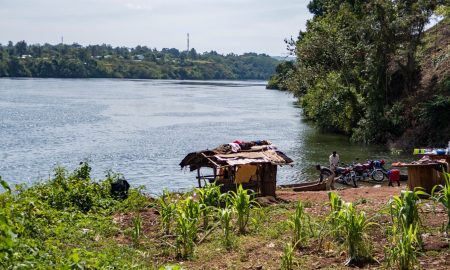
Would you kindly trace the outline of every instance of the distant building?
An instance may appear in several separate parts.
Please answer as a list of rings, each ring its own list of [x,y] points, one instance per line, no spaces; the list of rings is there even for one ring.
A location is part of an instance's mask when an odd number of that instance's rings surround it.
[[[146,58],[144,56],[139,54],[140,55],[136,55],[133,57],[137,60],[143,60]]]
[[[32,58],[32,56],[30,55],[21,55],[21,57],[19,58],[23,59],[28,58]]]

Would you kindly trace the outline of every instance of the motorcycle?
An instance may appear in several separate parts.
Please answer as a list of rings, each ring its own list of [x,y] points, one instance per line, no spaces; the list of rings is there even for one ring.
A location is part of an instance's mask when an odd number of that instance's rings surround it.
[[[383,181],[385,177],[388,177],[388,170],[384,168],[385,161],[383,160],[375,160],[374,162],[373,160],[374,168],[376,171],[372,176],[372,178],[374,181],[381,182]]]
[[[383,166],[384,164],[384,160],[367,160],[367,162],[363,164],[359,163],[353,163],[353,169],[355,177],[357,181],[361,180],[365,180],[370,177],[373,181],[380,182],[382,182],[387,174],[387,170],[385,170]],[[358,160],[357,158],[356,161]]]
[[[348,166],[344,167],[336,167],[334,172],[335,174],[337,184],[338,183],[346,185],[353,185],[353,187],[357,187],[356,179],[352,166]]]

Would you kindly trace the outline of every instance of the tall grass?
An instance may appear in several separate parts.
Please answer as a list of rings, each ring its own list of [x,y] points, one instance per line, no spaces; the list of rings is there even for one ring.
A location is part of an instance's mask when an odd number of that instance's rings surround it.
[[[132,241],[134,246],[137,247],[139,246],[140,239],[142,234],[142,218],[140,214],[138,214],[138,215],[132,218],[133,227],[132,236]]]
[[[432,190],[432,198],[436,201],[442,204],[447,211],[447,217],[448,217],[446,229],[447,233],[450,231],[450,174],[443,172],[442,173],[442,174],[445,179],[445,185],[435,186]],[[438,192],[436,192],[437,187],[438,188],[442,189]]]
[[[374,224],[367,219],[365,212],[357,212],[352,203],[345,203],[339,212],[338,217],[340,224],[339,226],[340,230],[343,234],[344,240],[344,244],[347,249],[348,255],[348,259],[345,265],[358,265],[373,260],[371,253],[371,245],[366,233],[367,229]]]
[[[256,201],[253,200],[247,190],[243,189],[242,185],[239,185],[236,191],[237,192],[231,191],[228,197],[229,202],[235,212],[237,216],[237,222],[239,231],[241,234],[245,234],[247,224],[249,219],[250,211],[252,204],[257,205]]]

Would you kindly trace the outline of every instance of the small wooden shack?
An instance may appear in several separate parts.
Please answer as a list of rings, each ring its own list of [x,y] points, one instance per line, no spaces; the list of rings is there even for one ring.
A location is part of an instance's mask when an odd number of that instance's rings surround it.
[[[221,186],[223,192],[235,189],[236,185],[240,184],[247,189],[251,189],[261,196],[275,196],[276,184],[277,165],[287,165],[294,161],[279,150],[268,141],[252,141],[250,142],[236,142],[222,145],[212,150],[206,150],[190,153],[182,160],[180,164],[181,168],[189,167],[190,171],[197,171],[198,186],[202,188],[202,183],[213,182]]]

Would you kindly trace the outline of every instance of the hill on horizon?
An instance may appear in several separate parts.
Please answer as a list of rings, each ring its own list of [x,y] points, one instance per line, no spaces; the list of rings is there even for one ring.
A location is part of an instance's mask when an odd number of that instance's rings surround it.
[[[75,43],[70,45],[66,44],[28,44],[24,41],[20,41],[15,44],[10,42],[6,45],[0,45],[0,77],[27,77],[50,78],[122,78],[145,79],[185,79],[208,80],[216,79],[221,80],[267,80],[274,73],[279,60],[266,54],[246,53],[240,55],[231,53],[224,55],[214,51],[199,53],[193,48],[188,51],[180,51],[174,48],[153,49],[145,46],[137,46],[133,48],[121,47],[113,47],[107,44],[83,46]]]

